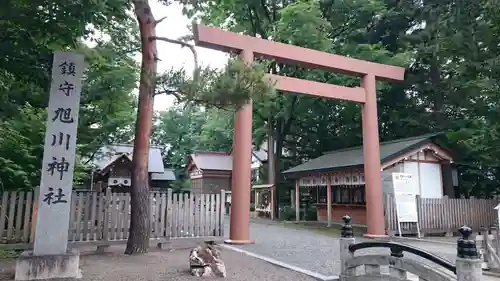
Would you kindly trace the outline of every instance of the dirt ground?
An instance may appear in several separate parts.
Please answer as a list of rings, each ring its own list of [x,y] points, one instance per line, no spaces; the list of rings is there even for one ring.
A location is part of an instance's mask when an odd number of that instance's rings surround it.
[[[192,277],[188,271],[189,265],[188,259],[189,255],[189,249],[163,250],[151,249],[150,253],[143,256],[127,256],[123,254],[124,246],[111,247],[105,254],[96,254],[93,252],[82,252],[81,255],[80,265],[83,275],[82,281],[152,281],[162,280],[177,281],[200,280],[200,277]],[[311,277],[300,274],[236,252],[226,249],[221,249],[222,257],[225,262],[227,271],[227,276],[225,280],[244,281],[280,281],[284,280],[305,281],[311,281],[316,280]],[[15,261],[0,261],[0,280],[13,280]],[[201,279],[213,280],[218,278],[203,278]]]

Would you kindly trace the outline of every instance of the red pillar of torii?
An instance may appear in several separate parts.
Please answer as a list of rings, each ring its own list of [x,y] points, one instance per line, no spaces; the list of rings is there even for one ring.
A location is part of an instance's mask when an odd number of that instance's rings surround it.
[[[224,31],[216,28],[194,24],[194,36],[196,45],[216,50],[235,53],[239,53],[243,60],[251,64],[255,56],[274,60],[279,63],[292,64],[355,76],[361,78],[361,87],[347,87],[270,74],[266,76],[274,82],[276,89],[286,92],[291,92],[333,99],[353,101],[362,104],[363,147],[366,201],[366,209],[368,229],[367,236],[373,238],[385,236],[385,232],[379,143],[377,105],[376,94],[376,78],[388,81],[402,81],[404,77],[404,68],[370,62],[327,53],[295,46]],[[250,101],[236,112],[234,130],[232,185],[232,197],[229,239],[226,243],[241,244],[253,243],[249,237],[251,173],[250,169],[251,161],[252,133],[252,102]]]

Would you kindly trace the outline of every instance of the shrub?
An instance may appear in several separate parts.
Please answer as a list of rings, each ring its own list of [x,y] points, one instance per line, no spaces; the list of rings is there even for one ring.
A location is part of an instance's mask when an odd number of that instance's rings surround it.
[[[0,260],[7,259],[13,259],[18,258],[21,252],[21,251],[12,250],[4,249],[0,249]]]
[[[315,206],[311,206],[305,210],[304,215],[306,217],[302,218],[307,221],[317,221],[317,208]]]
[[[290,206],[285,206],[281,208],[280,209],[280,214],[279,216],[280,220],[290,221],[291,220],[295,220],[295,208],[293,208]]]
[[[255,211],[255,204],[254,203],[250,203],[250,211],[253,212]]]

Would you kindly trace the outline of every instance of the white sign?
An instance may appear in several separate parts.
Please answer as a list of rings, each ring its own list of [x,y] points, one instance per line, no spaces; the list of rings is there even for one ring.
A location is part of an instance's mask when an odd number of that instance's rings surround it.
[[[48,107],[48,116],[41,175],[40,190],[34,249],[34,255],[49,255],[66,254],[67,250],[68,232],[71,201],[73,176],[74,169],[79,108],[80,104],[81,88],[83,72],[85,67],[83,55],[66,52],[55,52],[53,60],[51,86]]]
[[[415,194],[415,192],[412,185],[411,186],[412,180],[412,174],[404,173],[392,173],[392,179],[394,191],[394,193],[411,193]]]
[[[412,185],[412,175],[403,173],[392,173],[392,179],[394,191],[394,196],[396,204],[396,210],[398,218],[398,223],[405,222],[418,222],[418,216],[416,204],[416,195]]]

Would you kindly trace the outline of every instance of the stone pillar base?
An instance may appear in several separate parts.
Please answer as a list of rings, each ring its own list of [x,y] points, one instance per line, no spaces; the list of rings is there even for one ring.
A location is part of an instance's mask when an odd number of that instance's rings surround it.
[[[66,254],[56,255],[51,255],[35,256],[32,251],[27,251],[23,252],[17,261],[16,265],[15,280],[41,280],[58,278],[73,279],[81,278],[81,272],[79,268],[79,253],[78,249],[69,249]]]
[[[480,258],[476,259],[466,259],[457,257],[456,260],[457,281],[478,281],[483,280],[482,275],[482,270],[481,266],[483,261]]]
[[[224,241],[225,244],[234,245],[240,245],[255,244],[255,241],[253,240],[233,240],[229,239]]]
[[[363,234],[363,236],[364,238],[373,239],[388,240],[390,237],[389,236],[384,234],[385,235],[369,234]]]

